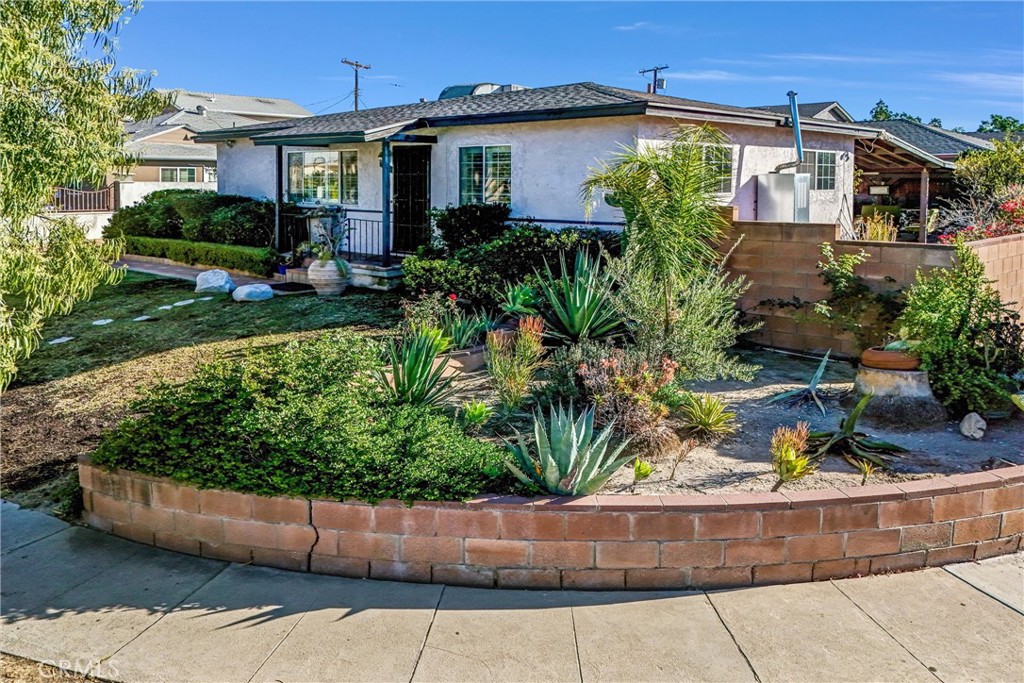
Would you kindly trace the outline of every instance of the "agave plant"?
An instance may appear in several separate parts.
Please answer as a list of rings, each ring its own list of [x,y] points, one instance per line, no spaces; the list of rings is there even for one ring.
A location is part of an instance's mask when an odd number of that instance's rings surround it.
[[[521,481],[551,493],[562,495],[586,495],[596,492],[619,468],[632,459],[632,455],[622,455],[630,439],[623,440],[612,449],[611,444],[613,424],[609,424],[595,437],[593,432],[594,410],[592,406],[575,418],[572,404],[566,409],[552,406],[549,425],[546,429],[544,417],[538,409],[534,418],[534,436],[537,455],[532,454],[522,435],[517,432],[517,443],[506,442],[515,460],[506,462],[507,467]]]
[[[508,284],[500,302],[500,307],[503,313],[510,317],[518,317],[537,314],[538,295],[533,287],[524,283]]]
[[[442,330],[436,327],[416,326],[398,343],[391,341],[386,348],[385,355],[392,371],[377,370],[374,375],[377,381],[387,395],[394,401],[411,405],[438,405],[455,392],[455,376],[444,377],[445,363],[435,363],[436,357],[451,348],[451,340],[443,334]]]
[[[772,467],[776,473],[778,480],[771,490],[776,491],[785,483],[796,480],[813,473],[817,470],[818,464],[806,452],[809,435],[808,422],[799,422],[795,428],[780,426],[772,434],[770,451]]]
[[[856,431],[857,422],[871,399],[873,394],[866,394],[858,402],[850,413],[840,421],[839,430],[834,432],[813,432],[808,435],[808,448],[813,449],[813,458],[820,459],[830,454],[842,456],[861,470],[861,467],[854,462],[861,459],[877,467],[888,468],[895,457],[908,450],[897,445],[869,436],[862,432]]]
[[[613,277],[602,271],[599,262],[584,251],[578,249],[571,276],[566,265],[564,253],[559,255],[562,275],[555,278],[549,264],[545,261],[545,274],[538,273],[540,287],[549,309],[544,313],[552,336],[575,343],[585,339],[598,339],[621,335],[624,331],[624,324],[612,300]]]
[[[459,309],[445,313],[441,318],[440,324],[444,335],[451,339],[451,348],[455,350],[467,349],[480,343],[484,335],[491,326],[490,320],[481,313],[469,315]]]
[[[463,404],[462,409],[462,422],[467,432],[477,432],[493,415],[494,411],[484,401],[477,399],[473,399]]]
[[[766,402],[769,404],[784,400],[788,406],[799,405],[812,400],[819,408],[823,416],[826,414],[826,409],[822,401],[823,397],[826,401],[837,397],[832,394],[818,393],[818,385],[822,378],[828,362],[831,350],[826,352],[808,386],[804,388],[787,391],[773,396]]]

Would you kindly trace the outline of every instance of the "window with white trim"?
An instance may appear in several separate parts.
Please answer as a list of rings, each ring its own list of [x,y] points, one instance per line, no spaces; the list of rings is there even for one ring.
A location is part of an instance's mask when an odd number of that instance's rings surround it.
[[[509,204],[511,200],[511,147],[506,145],[499,146],[482,146],[460,147],[459,152],[459,205],[479,203],[500,203]]]
[[[197,169],[194,167],[160,167],[160,182],[197,182]]]
[[[204,181],[207,182],[216,182],[217,178],[217,167],[204,167],[203,171]]]
[[[733,150],[731,146],[727,145],[706,145],[704,154],[705,161],[715,169],[719,177],[718,184],[715,191],[722,194],[731,194],[733,191]]]
[[[797,169],[797,173],[808,173],[811,177],[811,188],[818,190],[834,190],[836,186],[836,152],[816,151],[804,151],[804,160]]]
[[[358,204],[358,155],[356,151],[339,151],[319,150],[321,151],[288,152],[287,170],[288,182],[287,192],[289,200],[296,203]]]

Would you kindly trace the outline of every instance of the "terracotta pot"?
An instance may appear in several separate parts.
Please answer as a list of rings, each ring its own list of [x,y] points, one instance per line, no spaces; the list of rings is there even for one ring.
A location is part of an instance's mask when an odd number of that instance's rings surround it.
[[[451,369],[466,373],[476,371],[482,368],[485,363],[485,345],[478,345],[469,348],[450,352],[442,356],[447,359],[447,366]]]
[[[866,350],[862,353],[860,361],[863,366],[876,369],[909,371],[917,370],[920,365],[920,359],[908,353],[901,351],[888,351],[878,347],[874,347]]]
[[[331,296],[341,294],[348,284],[348,276],[349,270],[346,263],[342,260],[343,268],[334,259],[326,261],[315,260],[308,266],[307,273],[309,284],[314,287],[318,296]]]

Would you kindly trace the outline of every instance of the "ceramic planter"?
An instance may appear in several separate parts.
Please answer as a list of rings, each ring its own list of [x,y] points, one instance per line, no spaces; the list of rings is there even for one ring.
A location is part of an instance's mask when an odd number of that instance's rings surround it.
[[[348,264],[341,260],[341,267],[337,261],[332,259],[327,261],[315,260],[307,267],[307,275],[309,284],[315,288],[318,296],[334,296],[342,293],[347,286],[349,273]]]
[[[889,351],[876,347],[865,350],[862,354],[860,361],[865,367],[877,369],[908,371],[917,370],[920,365],[920,359],[913,355],[902,351]]]
[[[450,352],[443,355],[447,360],[447,368],[465,373],[474,372],[484,367],[485,363],[485,351],[486,347],[483,345],[478,345],[469,348]]]

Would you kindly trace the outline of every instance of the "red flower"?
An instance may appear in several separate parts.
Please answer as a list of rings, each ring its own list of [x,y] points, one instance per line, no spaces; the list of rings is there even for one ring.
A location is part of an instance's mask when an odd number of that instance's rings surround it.
[[[452,293],[448,295],[448,298],[453,301],[456,301],[458,297],[457,296],[455,293]]]

